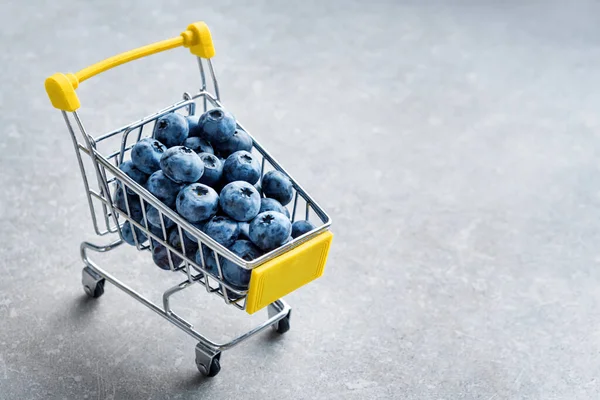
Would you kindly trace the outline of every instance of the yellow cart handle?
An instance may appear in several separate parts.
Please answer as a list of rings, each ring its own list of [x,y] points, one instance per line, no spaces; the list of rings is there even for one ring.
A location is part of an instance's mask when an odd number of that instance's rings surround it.
[[[177,37],[158,42],[125,52],[106,59],[83,69],[78,72],[65,74],[57,73],[47,78],[45,82],[45,88],[53,106],[58,109],[71,112],[77,110],[80,106],[80,102],[75,91],[80,83],[92,77],[115,67],[140,58],[182,46],[190,49],[191,53],[199,57],[209,59],[214,56],[215,52],[210,31],[207,25],[203,22],[196,22],[188,26],[186,30]]]

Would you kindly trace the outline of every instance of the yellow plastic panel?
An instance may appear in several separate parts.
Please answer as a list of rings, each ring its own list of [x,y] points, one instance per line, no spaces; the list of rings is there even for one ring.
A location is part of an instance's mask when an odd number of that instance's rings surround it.
[[[333,236],[332,232],[326,231],[307,242],[252,270],[252,272],[246,305],[246,312],[252,314],[306,284],[322,276]]]

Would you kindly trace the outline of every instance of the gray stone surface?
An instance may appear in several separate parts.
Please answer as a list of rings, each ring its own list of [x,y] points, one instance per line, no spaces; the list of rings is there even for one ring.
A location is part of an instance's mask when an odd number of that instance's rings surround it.
[[[332,1],[274,2],[139,1],[71,2],[1,2],[0,51],[3,78],[0,90],[0,399],[288,399],[594,399],[600,396],[600,290],[600,136],[600,46],[598,2],[527,2],[468,1],[423,3]],[[294,309],[293,329],[281,338],[267,333],[223,354],[221,375],[211,380],[199,377],[194,365],[194,341],[110,285],[99,301],[87,301],[80,287],[79,241],[94,238],[76,161],[60,113],[49,106],[42,83],[51,72],[76,70],[110,55],[178,33],[189,22],[201,19],[210,24],[218,51],[216,63],[225,103],[333,216],[335,239],[324,278],[287,297]],[[99,133],[137,118],[178,99],[182,91],[197,88],[195,63],[185,51],[176,51],[114,70],[81,85],[82,116],[89,130]],[[199,292],[177,298],[177,304],[201,328],[220,337],[240,330],[254,321]],[[102,259],[111,271],[155,298],[167,285],[164,275],[128,247]]]

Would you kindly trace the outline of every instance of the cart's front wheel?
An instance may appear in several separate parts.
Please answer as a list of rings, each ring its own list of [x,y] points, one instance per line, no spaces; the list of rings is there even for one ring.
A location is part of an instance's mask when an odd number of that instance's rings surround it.
[[[93,298],[98,298],[104,294],[104,281],[101,281],[96,284],[94,288],[90,288],[89,286],[84,286],[84,290],[88,296],[92,297]]]
[[[220,371],[220,358],[221,352],[210,349],[205,346],[201,343],[198,343],[196,347],[196,364],[199,371],[204,375],[208,377],[213,377],[217,375]]]
[[[98,298],[103,295],[104,289],[105,279],[92,269],[86,266],[82,272],[82,282],[84,290],[88,296],[94,298]]]
[[[216,359],[213,359],[211,363],[207,374],[205,375],[208,377],[213,377],[217,375],[220,371],[220,369],[221,369],[219,360],[215,358]]]
[[[290,330],[290,321],[291,313],[288,313],[286,316],[273,325],[273,327],[277,333],[283,334],[284,333]]]
[[[220,371],[221,367],[220,368],[220,363],[218,358],[214,358],[208,362],[207,365],[197,360],[196,362],[197,364],[198,370],[204,375],[208,377],[213,377],[217,375]]]

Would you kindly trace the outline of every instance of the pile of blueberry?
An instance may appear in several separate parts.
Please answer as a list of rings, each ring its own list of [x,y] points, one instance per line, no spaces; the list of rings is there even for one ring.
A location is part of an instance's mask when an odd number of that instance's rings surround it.
[[[223,109],[214,108],[199,116],[186,116],[173,112],[157,119],[152,138],[145,138],[136,143],[131,150],[131,159],[119,165],[122,171],[185,219],[244,260],[250,261],[316,228],[310,221],[297,221],[292,224],[287,206],[293,198],[292,184],[287,176],[276,170],[266,172],[259,186],[261,171],[260,163],[251,153],[253,145],[252,139],[244,130],[237,128],[235,117]],[[183,239],[186,255],[201,265],[203,255],[207,271],[217,277],[218,271],[213,251],[204,245],[200,250],[194,236],[184,231]],[[130,215],[133,219],[143,225],[144,215],[139,197],[133,193],[118,186],[114,200],[116,207]],[[220,256],[224,281],[241,290],[247,289],[251,272]],[[153,240],[152,247],[153,260],[161,269],[170,269],[169,253],[166,247]],[[163,222],[170,246],[182,251],[181,237],[174,222],[163,215]],[[149,204],[145,212],[149,229],[159,237],[163,237],[159,211]],[[126,221],[122,228],[123,239],[129,244],[135,245],[131,224]],[[139,243],[144,243],[149,238],[136,227],[135,234]],[[171,252],[171,260],[176,268],[184,261]]]

